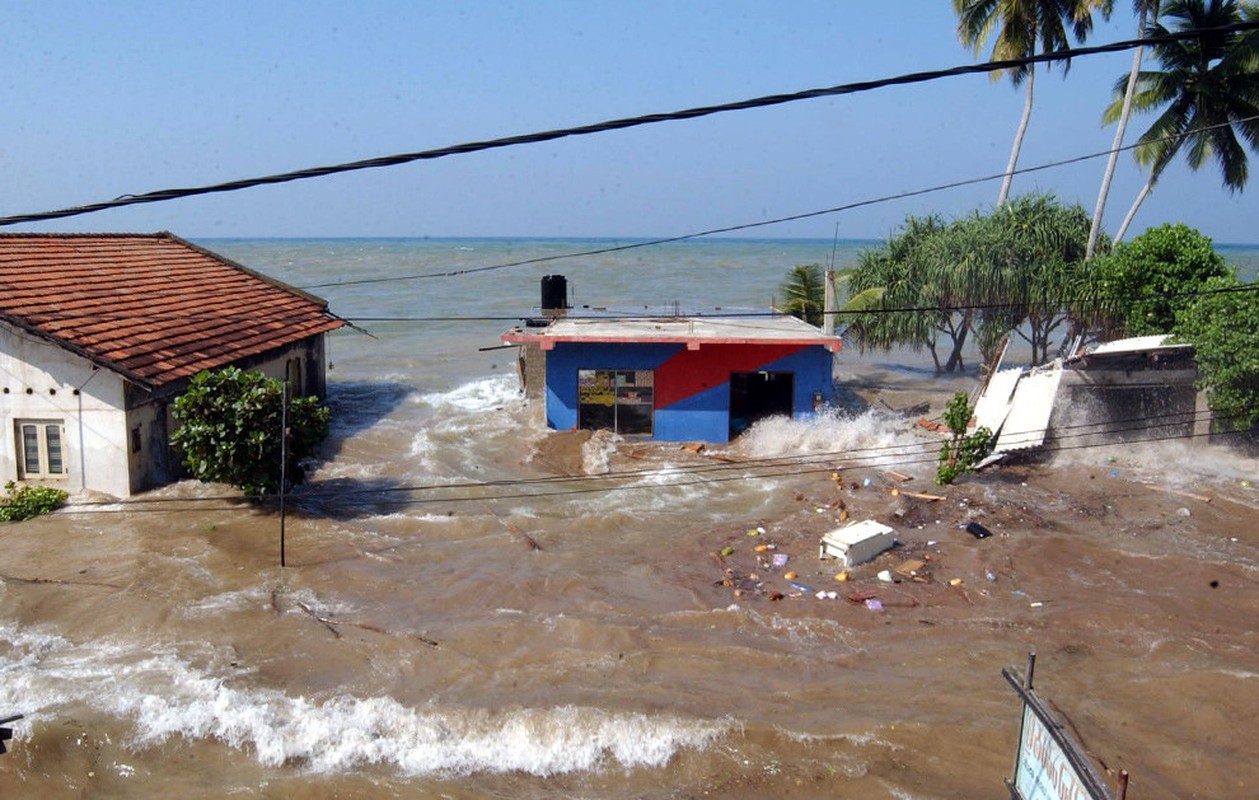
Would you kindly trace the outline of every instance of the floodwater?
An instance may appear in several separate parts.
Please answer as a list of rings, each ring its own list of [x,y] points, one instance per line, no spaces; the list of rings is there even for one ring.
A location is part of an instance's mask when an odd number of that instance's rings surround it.
[[[628,307],[636,290],[650,303],[688,302],[686,276],[725,270],[716,304],[753,306],[792,264],[828,260],[831,244],[719,243],[617,254],[464,277],[312,288],[378,338],[347,332],[332,339],[333,434],[323,460],[287,506],[281,569],[279,510],[237,503],[227,487],[181,483],[125,503],[89,504],[0,529],[0,715],[25,714],[0,768],[3,797],[449,797],[453,798],[844,797],[912,799],[1006,797],[1019,721],[1019,702],[999,672],[1037,652],[1036,686],[1069,715],[1101,770],[1132,772],[1129,798],[1259,796],[1259,633],[1259,472],[1253,459],[1203,440],[1064,449],[1047,463],[999,468],[942,491],[931,484],[935,443],[898,409],[971,387],[968,378],[933,383],[922,362],[893,365],[844,353],[838,373],[858,390],[846,408],[814,421],[767,420],[732,447],[700,451],[545,430],[540,409],[519,397],[511,350],[480,350],[536,302],[539,275],[565,271],[589,303]],[[297,286],[454,270],[536,256],[562,244],[469,242],[206,242],[209,246]],[[835,563],[818,560],[817,540],[846,514],[896,526],[900,545],[838,583]],[[919,579],[883,584],[874,573],[917,559]],[[995,535],[977,540],[958,526],[981,520]],[[876,590],[882,610],[846,598]]]

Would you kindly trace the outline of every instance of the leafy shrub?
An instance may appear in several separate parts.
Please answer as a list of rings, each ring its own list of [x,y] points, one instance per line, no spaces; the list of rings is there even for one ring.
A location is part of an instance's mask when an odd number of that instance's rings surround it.
[[[946,424],[952,434],[952,438],[943,445],[940,452],[936,480],[937,485],[950,484],[959,476],[973,469],[975,465],[991,452],[994,444],[994,436],[988,428],[983,427],[970,434],[966,433],[971,415],[966,393],[957,393],[948,403],[944,416]]]
[[[1217,419],[1217,427],[1233,430],[1247,430],[1259,423],[1259,283],[1243,284],[1233,278],[1214,278],[1203,286],[1208,291],[1177,315],[1176,337],[1194,344],[1199,374],[1198,388],[1206,391],[1208,402]]]
[[[1232,274],[1224,258],[1214,250],[1211,239],[1182,223],[1154,227],[1129,242],[1118,245],[1111,255],[1096,260],[1096,290],[1099,302],[1112,318],[1113,334],[1137,336],[1172,332],[1176,314],[1193,303],[1195,295],[1209,280],[1228,277]]]
[[[283,381],[233,367],[215,371],[203,371],[193,378],[187,391],[176,400],[173,411],[182,424],[170,438],[185,454],[184,465],[197,480],[228,483],[255,497],[277,492],[281,481]],[[328,433],[329,410],[311,396],[291,400],[287,414],[289,438],[284,475],[287,483],[299,482],[304,474],[300,461],[314,453]]]
[[[49,486],[28,485],[18,488],[12,480],[5,484],[6,495],[0,499],[0,521],[22,521],[55,510],[63,505],[68,496],[66,491]]]

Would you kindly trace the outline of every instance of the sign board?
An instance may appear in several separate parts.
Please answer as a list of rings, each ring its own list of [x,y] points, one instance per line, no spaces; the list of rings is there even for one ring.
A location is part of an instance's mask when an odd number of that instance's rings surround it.
[[[1075,772],[1062,747],[1051,734],[1050,730],[1034,711],[1031,705],[1025,703],[1014,785],[1023,800],[1093,800],[1096,796],[1088,792],[1082,779]]]
[[[1127,773],[1121,773],[1119,794],[1114,793],[1098,773],[1083,746],[1070,732],[1064,719],[1036,694],[1030,684],[1035,655],[1029,660],[1028,683],[1024,684],[1011,670],[1003,670],[1003,674],[1023,700],[1022,720],[1013,778],[1009,783],[1012,800],[1122,800],[1126,791]]]

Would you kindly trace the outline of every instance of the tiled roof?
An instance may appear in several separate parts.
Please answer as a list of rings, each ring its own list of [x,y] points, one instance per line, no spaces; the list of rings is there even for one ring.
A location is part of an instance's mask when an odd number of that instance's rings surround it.
[[[168,233],[149,234],[0,234],[0,318],[148,387],[154,387],[341,327],[344,323],[328,312],[323,300],[266,277]]]

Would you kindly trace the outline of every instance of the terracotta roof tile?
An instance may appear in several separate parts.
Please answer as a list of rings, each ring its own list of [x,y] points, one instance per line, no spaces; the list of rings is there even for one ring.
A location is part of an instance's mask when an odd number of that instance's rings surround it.
[[[264,276],[167,233],[150,234],[0,234],[0,318],[75,351],[135,381],[154,387],[340,327],[345,324],[327,311],[325,301]]]

